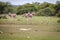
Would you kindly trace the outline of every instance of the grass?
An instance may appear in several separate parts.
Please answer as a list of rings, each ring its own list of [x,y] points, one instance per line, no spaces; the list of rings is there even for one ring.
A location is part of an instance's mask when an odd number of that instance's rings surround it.
[[[12,18],[4,19],[0,19],[0,24],[34,24],[32,25],[36,24],[34,25],[39,24],[39,25],[42,24],[59,24],[57,22],[60,18],[54,17],[48,17],[42,16],[44,17],[40,16],[34,16],[33,18],[29,18],[28,20],[30,21],[28,21],[27,22],[27,18],[25,18],[21,16],[17,16],[16,18]]]
[[[0,40],[60,40],[60,32],[56,32],[50,30],[54,29],[51,27],[57,27],[59,25],[53,25],[55,26],[51,25],[0,25],[0,31],[3,31],[3,34],[0,34]],[[24,31],[18,30],[21,28],[32,28],[32,30],[30,31]],[[29,36],[31,38],[26,38]],[[37,30],[37,31],[36,32],[36,30]]]
[[[27,19],[21,16],[18,16],[15,18],[1,19],[0,20],[0,31],[4,32],[2,33],[0,33],[0,40],[60,40],[60,23],[57,23],[58,20],[60,20],[60,18],[54,17],[46,17],[42,16],[44,17],[40,16],[35,16],[28,21],[26,20]],[[24,31],[18,30],[21,28],[31,28],[33,30],[28,31]],[[28,39],[28,37],[29,37],[29,38]]]

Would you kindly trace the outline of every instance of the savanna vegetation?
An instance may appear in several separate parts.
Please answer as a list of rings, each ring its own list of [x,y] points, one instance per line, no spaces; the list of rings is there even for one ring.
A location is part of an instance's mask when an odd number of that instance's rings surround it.
[[[25,13],[26,12],[32,12],[32,11],[36,12],[36,15],[39,16],[56,16],[60,17],[60,1],[57,1],[56,4],[54,4],[46,2],[42,3],[37,2],[33,3],[35,2],[31,3],[33,4],[27,3],[23,5],[13,5],[8,2],[0,2],[0,14],[8,14],[9,12],[19,14],[20,15]]]
[[[31,4],[29,3],[22,5],[13,5],[8,2],[0,2],[0,40],[60,40],[60,1],[57,1],[56,4],[48,3],[49,2],[40,3],[36,2]],[[35,12],[35,16],[34,16],[31,18],[26,18],[22,15],[25,13],[27,13],[28,12]],[[17,14],[17,16],[15,18],[11,17],[7,14],[9,14],[10,11],[13,15],[13,13]]]

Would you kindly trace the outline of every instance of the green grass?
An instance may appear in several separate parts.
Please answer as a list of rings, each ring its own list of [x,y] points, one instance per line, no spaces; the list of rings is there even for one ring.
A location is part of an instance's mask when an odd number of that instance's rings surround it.
[[[60,20],[60,18],[54,17],[46,17],[42,16],[44,17],[40,16],[35,16],[28,21],[26,20],[27,19],[21,16],[17,16],[14,20],[14,18],[2,19],[0,19],[0,31],[4,32],[2,33],[0,33],[0,40],[60,40],[60,23],[57,23],[58,20]],[[31,28],[33,30],[28,31],[24,31],[18,30],[21,28]],[[29,36],[31,38],[26,38]]]
[[[28,20],[30,21],[28,21],[27,22],[27,18],[25,18],[21,16],[17,16],[16,18],[12,18],[4,19],[0,19],[0,24],[31,24],[35,25],[33,24],[37,25],[40,24],[38,25],[43,24],[58,24],[57,21],[60,20],[60,18],[55,17],[51,17],[39,16],[34,16],[33,18],[29,18]]]
[[[56,32],[52,31],[53,27],[56,27],[60,25],[0,25],[0,31],[4,31],[2,32],[4,33],[0,34],[0,40],[60,40],[60,32]],[[32,30],[30,31],[24,31],[18,30],[21,28],[32,28]],[[31,38],[26,38],[29,36]],[[36,30],[37,30],[37,31],[36,32]]]

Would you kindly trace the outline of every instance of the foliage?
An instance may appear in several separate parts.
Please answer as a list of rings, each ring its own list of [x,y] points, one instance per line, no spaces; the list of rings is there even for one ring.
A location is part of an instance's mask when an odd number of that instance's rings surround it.
[[[40,16],[40,15],[43,16],[53,16],[54,14],[53,9],[52,9],[48,7],[47,8],[41,9],[37,12],[37,15]]]
[[[58,17],[60,17],[60,11],[55,15]]]
[[[17,5],[12,5],[8,2],[0,2],[0,14],[3,14],[11,12],[11,13],[15,13],[19,15],[29,12],[35,11],[37,16],[41,16],[39,15],[44,16],[56,16],[56,14],[59,18],[60,14],[60,11],[59,13],[60,9],[60,1],[57,1],[56,4],[54,4],[46,2],[40,4],[39,2],[35,2],[31,4],[29,3],[27,3],[23,5],[19,5],[15,6]]]
[[[60,23],[60,20],[56,21],[59,23]]]
[[[56,4],[55,9],[55,13],[59,18],[60,16],[60,11],[59,13],[60,9],[60,1],[57,1]]]
[[[4,15],[0,15],[0,19],[6,19],[8,18]]]
[[[12,8],[13,8],[11,4],[8,2],[0,2],[0,14],[9,13],[7,12],[12,12],[13,11]]]

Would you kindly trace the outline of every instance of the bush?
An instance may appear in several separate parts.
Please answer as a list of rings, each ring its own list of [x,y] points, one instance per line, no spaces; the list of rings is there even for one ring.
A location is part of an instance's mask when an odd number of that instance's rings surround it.
[[[60,20],[56,21],[59,23],[60,23]]]
[[[1,14],[0,19],[6,19],[8,18],[4,15],[2,15]]]
[[[48,7],[47,8],[41,9],[37,12],[37,16],[53,16],[54,14],[54,10]]]
[[[55,15],[58,17],[60,17],[60,12],[59,12]]]

